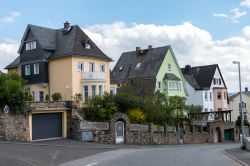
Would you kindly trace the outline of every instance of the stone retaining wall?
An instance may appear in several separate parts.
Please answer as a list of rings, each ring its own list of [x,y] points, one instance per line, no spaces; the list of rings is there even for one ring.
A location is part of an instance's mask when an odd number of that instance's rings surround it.
[[[7,115],[3,113],[1,114],[0,115],[0,139],[4,139],[16,141],[29,141],[30,137],[29,124],[29,118],[19,114],[13,115],[9,114]],[[7,130],[6,127],[6,123],[7,125]]]
[[[184,135],[184,143],[187,144],[192,144],[207,143],[213,143],[212,136],[209,132],[186,132]]]

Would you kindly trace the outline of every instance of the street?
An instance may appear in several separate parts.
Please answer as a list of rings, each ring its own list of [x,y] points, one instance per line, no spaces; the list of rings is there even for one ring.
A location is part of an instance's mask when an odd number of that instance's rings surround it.
[[[62,165],[63,166],[75,166],[79,165],[94,166],[118,166],[116,165],[123,166],[161,166],[192,166],[236,166],[241,165],[235,161],[224,154],[223,151],[226,148],[230,148],[235,147],[238,145],[226,144],[220,144],[210,145],[206,144],[204,145],[185,145],[167,146],[163,146],[159,148],[135,149],[122,149],[114,151],[111,151],[99,154],[75,161],[70,162]]]
[[[87,143],[71,140],[53,140],[55,141],[50,141],[30,143],[14,143],[0,142],[0,166],[16,166],[14,165],[23,166],[29,166],[33,165],[40,166],[48,165],[52,166],[56,165],[69,166],[76,166],[80,165],[93,166],[95,165],[100,166],[117,166],[115,165],[124,166],[130,165],[139,166],[151,165],[160,166],[172,165],[181,166],[183,165],[188,166],[210,166],[208,165],[215,166],[217,165],[222,166],[229,166],[231,165],[238,166],[238,163],[223,153],[224,149],[229,149],[239,147],[239,144],[203,144],[181,145],[153,145],[143,146],[121,145],[110,145],[91,143]]]

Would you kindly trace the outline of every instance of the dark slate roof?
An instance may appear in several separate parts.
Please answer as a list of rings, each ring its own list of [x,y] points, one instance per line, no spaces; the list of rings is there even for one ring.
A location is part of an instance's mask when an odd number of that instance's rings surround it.
[[[170,73],[166,73],[164,76],[164,79],[168,80],[172,80],[179,81],[182,80],[174,74]]]
[[[136,51],[122,53],[121,57],[120,58],[112,71],[112,75],[116,77],[119,81],[120,82],[122,82],[128,79],[139,78],[155,78],[163,61],[170,46],[164,46],[166,47],[161,47],[142,50],[143,52],[142,54],[138,55],[137,55]],[[136,64],[141,63],[140,69],[136,69]],[[119,69],[123,68],[122,69],[122,70]]]
[[[216,68],[218,68],[220,75],[221,73],[219,68],[220,67],[216,64],[212,65],[200,66],[195,67],[191,67],[187,70],[188,69],[184,68],[181,69],[184,76],[187,82],[193,87],[198,90],[206,89],[210,89],[211,84],[213,80],[214,75],[216,70]],[[225,86],[225,83],[222,76],[222,80]]]
[[[20,62],[20,57],[19,55],[16,59],[7,66],[6,65],[5,69],[17,68]]]
[[[98,47],[82,30],[78,25],[71,26],[71,30],[67,33],[63,33],[63,28],[59,29],[53,29],[29,24],[27,27],[22,39],[21,44],[19,48],[18,53],[20,53],[25,43],[25,42],[29,42],[26,39],[27,34],[31,31],[37,41],[41,46],[43,50],[49,50],[53,51],[53,52],[49,58],[59,58],[67,56],[80,56],[97,58],[102,59],[108,61],[112,61],[112,59],[110,58],[101,51]],[[91,49],[85,49],[83,43],[87,42],[91,44]]]

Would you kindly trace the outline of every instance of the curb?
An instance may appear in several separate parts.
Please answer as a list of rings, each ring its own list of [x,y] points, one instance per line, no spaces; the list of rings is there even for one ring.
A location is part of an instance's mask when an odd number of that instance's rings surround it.
[[[223,153],[229,157],[237,162],[243,166],[249,166],[249,165],[235,157],[231,155],[224,150]]]

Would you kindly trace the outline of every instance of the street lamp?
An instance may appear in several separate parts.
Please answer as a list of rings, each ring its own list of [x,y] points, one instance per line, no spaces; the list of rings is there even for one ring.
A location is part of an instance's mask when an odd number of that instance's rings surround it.
[[[241,114],[241,130],[242,140],[242,144],[241,149],[245,149],[245,142],[244,138],[245,140],[244,129],[244,117],[242,107],[242,101],[241,86],[241,77],[240,66],[240,62],[238,61],[233,61],[233,64],[238,64],[239,79],[239,83],[240,99],[240,105],[239,109]]]

